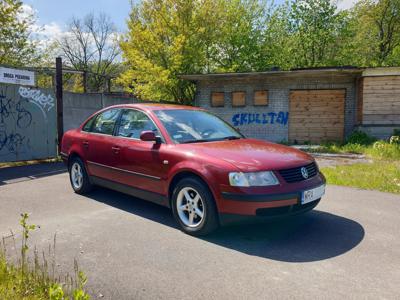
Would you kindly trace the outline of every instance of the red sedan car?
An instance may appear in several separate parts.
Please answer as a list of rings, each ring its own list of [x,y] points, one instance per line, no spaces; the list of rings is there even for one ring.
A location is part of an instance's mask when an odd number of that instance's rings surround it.
[[[62,141],[62,156],[68,165],[72,187],[76,193],[82,194],[88,192],[95,184],[133,195],[171,208],[176,221],[185,232],[194,235],[203,235],[214,231],[219,225],[249,218],[257,219],[285,216],[309,211],[317,205],[325,191],[325,178],[319,171],[315,160],[307,154],[289,147],[259,140],[246,138],[231,126],[216,116],[204,110],[193,107],[158,104],[134,104],[108,107],[94,114],[77,129],[66,132]]]

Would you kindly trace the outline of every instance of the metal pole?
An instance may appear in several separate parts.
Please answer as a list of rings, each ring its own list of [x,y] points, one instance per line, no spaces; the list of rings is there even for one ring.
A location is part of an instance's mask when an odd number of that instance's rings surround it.
[[[83,77],[83,92],[86,93],[87,93],[87,71],[83,71],[82,75]]]
[[[110,93],[111,93],[111,77],[108,77],[106,78],[107,82],[107,92]]]
[[[58,151],[60,154],[61,150],[61,143],[64,129],[63,124],[63,91],[62,70],[62,61],[61,57],[57,57],[56,60],[56,88],[57,110],[57,125],[58,141],[57,139],[58,145]]]

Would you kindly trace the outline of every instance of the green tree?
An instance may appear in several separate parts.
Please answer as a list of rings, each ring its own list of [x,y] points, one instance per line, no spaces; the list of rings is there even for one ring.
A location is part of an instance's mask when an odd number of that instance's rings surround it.
[[[128,25],[129,31],[121,45],[125,62],[129,69],[120,76],[120,82],[126,89],[144,99],[161,100],[172,100],[180,102],[184,102],[193,98],[194,88],[190,83],[180,81],[176,76],[182,73],[195,73],[203,71],[203,68],[212,68],[211,54],[212,50],[213,32],[200,24],[205,14],[199,13],[199,6],[205,6],[204,10],[208,10],[210,17],[205,23],[208,27],[214,20],[214,8],[218,7],[218,2],[203,0],[199,1],[185,0],[149,0],[133,6]],[[203,43],[198,37],[204,38]]]
[[[22,14],[22,1],[18,0],[0,0],[0,64],[4,64],[16,66],[19,66],[30,63],[35,59],[35,45],[30,39],[30,32],[29,27],[34,21],[34,16],[27,14]]]
[[[381,0],[377,1],[367,0],[362,0],[355,5],[351,12],[351,28],[354,37],[350,46],[354,50],[352,59],[359,65],[368,66],[383,66],[398,65],[400,62],[400,0]]]
[[[314,67],[340,64],[341,60],[340,57],[341,47],[345,45],[341,42],[344,38],[347,26],[346,13],[342,11],[338,11],[337,6],[330,0],[296,0],[291,3],[288,15],[290,42],[292,49],[292,56],[294,59],[293,66],[300,67]]]
[[[219,18],[222,23],[219,28],[215,28],[218,33],[214,42],[215,52],[214,59],[217,67],[216,71],[231,72],[250,71],[265,70],[270,64],[263,55],[262,50],[264,42],[264,31],[269,12],[269,3],[266,1],[242,0],[234,0],[232,1],[224,1]]]
[[[128,32],[121,44],[124,60],[128,70],[120,76],[119,81],[126,89],[144,99],[176,101],[182,103],[190,103],[194,95],[194,86],[190,83],[178,79],[179,74],[214,72],[219,71],[246,71],[259,69],[264,66],[260,61],[260,47],[263,37],[262,33],[265,14],[263,2],[256,0],[148,0],[133,6],[128,23]]]
[[[264,67],[277,67],[284,70],[290,69],[297,65],[296,60],[293,53],[297,51],[297,41],[292,34],[288,17],[290,10],[290,4],[287,0],[287,2],[275,8],[267,17],[264,33],[264,43],[261,49],[261,55],[264,59],[264,63],[268,64]]]

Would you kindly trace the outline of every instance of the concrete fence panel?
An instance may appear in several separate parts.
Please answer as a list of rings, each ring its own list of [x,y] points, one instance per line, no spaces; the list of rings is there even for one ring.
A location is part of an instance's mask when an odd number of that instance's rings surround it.
[[[56,156],[56,102],[54,92],[50,90],[38,89],[15,85],[8,85],[0,84],[0,162],[5,162],[48,158]]]
[[[65,92],[63,97],[64,109],[64,131],[75,128],[79,127],[88,117],[97,111],[103,108],[114,105],[121,104],[134,103],[138,101],[135,98],[126,96],[121,94],[109,94],[93,93],[87,94],[73,93]]]

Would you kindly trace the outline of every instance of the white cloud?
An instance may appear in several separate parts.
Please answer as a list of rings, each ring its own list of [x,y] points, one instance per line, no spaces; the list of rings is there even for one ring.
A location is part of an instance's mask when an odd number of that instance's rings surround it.
[[[338,9],[342,10],[344,9],[348,9],[354,6],[358,1],[359,0],[339,0],[337,4],[338,8]]]
[[[31,6],[27,4],[23,4],[20,12],[18,16],[21,20],[24,19],[28,19],[32,20],[32,24],[30,24],[29,29],[30,30],[32,39],[36,41],[39,47],[39,48],[46,49],[47,46],[51,44],[57,39],[61,37],[64,33],[63,29],[61,25],[55,22],[51,22],[47,24],[41,25],[38,18],[38,11]]]
[[[37,15],[37,10],[36,10],[31,6],[27,4],[23,4],[20,11],[18,16],[20,19],[24,19],[34,17]]]
[[[64,32],[62,28],[59,24],[55,22],[51,22],[51,23],[43,25],[38,25],[37,23],[33,25],[32,26],[32,31],[36,36],[40,40],[44,39],[49,40],[53,40],[60,37],[64,34]]]

